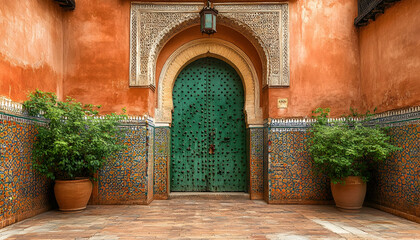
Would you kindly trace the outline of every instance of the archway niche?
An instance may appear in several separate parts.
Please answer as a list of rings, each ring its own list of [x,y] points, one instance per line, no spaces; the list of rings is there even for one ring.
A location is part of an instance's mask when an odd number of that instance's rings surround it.
[[[214,38],[206,38],[191,41],[183,45],[171,54],[164,65],[159,78],[157,93],[157,107],[155,113],[155,121],[156,125],[170,125],[172,118],[173,101],[172,94],[175,81],[178,75],[184,66],[199,58],[206,57],[214,57],[222,60],[228,63],[237,71],[241,78],[243,83],[245,94],[245,104],[244,109],[246,117],[247,126],[259,125],[263,125],[262,111],[260,105],[260,86],[256,72],[251,61],[243,51],[230,42]]]

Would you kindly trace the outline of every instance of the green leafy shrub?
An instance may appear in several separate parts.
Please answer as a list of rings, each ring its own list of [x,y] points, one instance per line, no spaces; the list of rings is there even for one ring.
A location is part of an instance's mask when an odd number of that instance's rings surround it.
[[[309,152],[313,160],[315,170],[328,176],[334,183],[341,182],[345,177],[352,176],[360,176],[364,181],[368,181],[370,174],[370,168],[374,162],[383,161],[391,152],[401,149],[389,143],[390,137],[386,134],[386,130],[377,126],[367,126],[366,123],[371,117],[367,113],[361,121],[357,121],[352,118],[360,116],[352,110],[352,114],[340,121],[328,121],[329,109],[318,108],[314,112],[316,121],[310,130],[310,136],[307,142]]]
[[[122,149],[123,145],[119,143],[117,136],[119,135],[121,130],[118,126],[120,120],[124,119],[126,115],[110,114],[99,117],[98,110],[100,106],[89,105],[84,105],[69,97],[64,101],[58,101],[56,95],[53,93],[37,90],[29,95],[29,100],[24,102],[24,106],[29,115],[34,116],[42,116],[48,120],[47,125],[38,127],[37,139],[34,144],[33,157],[33,167],[43,175],[51,179],[74,179],[78,177],[92,177],[95,172],[100,169],[110,155]]]

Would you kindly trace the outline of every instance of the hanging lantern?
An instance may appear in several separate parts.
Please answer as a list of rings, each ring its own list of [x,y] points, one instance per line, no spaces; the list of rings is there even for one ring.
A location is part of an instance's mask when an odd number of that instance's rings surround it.
[[[210,34],[208,35],[213,34],[218,31],[216,31],[216,17],[218,13],[218,11],[213,8],[211,8],[210,1],[208,1],[207,6],[203,8],[200,12],[201,24],[201,32],[203,33]]]

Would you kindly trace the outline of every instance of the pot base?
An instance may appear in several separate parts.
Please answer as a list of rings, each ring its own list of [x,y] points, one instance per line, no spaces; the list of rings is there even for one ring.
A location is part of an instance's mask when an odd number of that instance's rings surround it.
[[[59,208],[60,211],[69,213],[80,212],[84,210],[85,209],[87,208],[85,207],[81,208],[69,209]]]
[[[362,207],[361,208],[353,209],[341,208],[343,207],[336,206],[337,209],[342,212],[349,213],[357,213],[361,211]]]

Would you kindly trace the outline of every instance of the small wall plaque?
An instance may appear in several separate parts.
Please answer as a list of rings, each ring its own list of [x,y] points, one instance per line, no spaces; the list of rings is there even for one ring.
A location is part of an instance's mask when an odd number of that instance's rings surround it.
[[[286,109],[288,106],[288,99],[286,98],[280,98],[278,99],[278,103],[277,105],[279,109]]]

